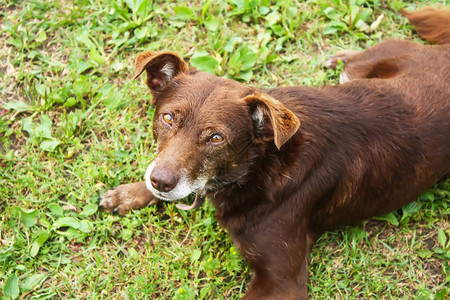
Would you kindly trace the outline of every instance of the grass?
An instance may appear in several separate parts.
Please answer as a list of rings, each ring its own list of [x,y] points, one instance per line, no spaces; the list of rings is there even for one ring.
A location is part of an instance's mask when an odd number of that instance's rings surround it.
[[[148,208],[120,217],[97,210],[97,197],[108,189],[122,183],[140,181],[153,154],[150,96],[141,80],[132,80],[134,59],[139,51],[169,49],[182,55],[199,69],[259,86],[332,84],[338,82],[338,74],[320,66],[328,56],[341,49],[364,49],[389,37],[419,40],[408,23],[399,13],[399,8],[414,9],[427,5],[448,5],[447,0],[405,2],[394,0],[328,0],[296,1],[292,0],[176,1],[129,0],[19,1],[0,0],[0,298],[10,299],[239,299],[245,292],[250,276],[249,270],[234,248],[227,233],[217,225],[210,203],[193,212],[180,211],[172,204]],[[450,296],[450,183],[448,179],[428,191],[418,200],[398,211],[357,225],[324,234],[313,249],[310,271],[310,291],[312,299],[445,299]]]

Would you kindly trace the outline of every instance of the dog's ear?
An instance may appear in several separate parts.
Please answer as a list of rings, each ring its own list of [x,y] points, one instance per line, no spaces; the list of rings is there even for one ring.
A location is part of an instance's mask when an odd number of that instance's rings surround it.
[[[286,108],[282,103],[266,94],[260,93],[250,95],[244,98],[244,102],[249,106],[251,115],[256,129],[263,138],[273,139],[275,144],[278,149],[292,137],[297,131],[300,126],[300,122],[293,112]]]
[[[135,72],[134,79],[140,76],[143,72],[145,70],[147,74],[146,84],[150,89],[152,93],[161,91],[173,78],[182,73],[188,73],[188,65],[183,60],[183,59],[176,54],[170,51],[155,52],[151,51],[147,51],[138,55],[135,64]]]

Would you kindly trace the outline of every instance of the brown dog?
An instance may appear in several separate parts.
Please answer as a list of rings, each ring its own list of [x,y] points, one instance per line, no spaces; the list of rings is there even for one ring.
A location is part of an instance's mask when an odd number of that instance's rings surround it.
[[[307,299],[308,256],[312,245],[322,232],[346,224],[350,224],[397,209],[414,199],[450,171],[450,45],[425,46],[406,41],[390,40],[360,53],[342,51],[328,63],[333,66],[339,58],[346,64],[341,80],[346,84],[321,88],[289,87],[270,89],[255,89],[236,82],[193,70],[177,55],[171,52],[146,52],[139,55],[136,64],[136,77],[145,71],[156,109],[153,124],[154,135],[157,141],[157,157],[150,165],[145,176],[146,182],[123,185],[102,195],[101,207],[121,214],[155,203],[160,199],[171,201],[196,193],[200,196],[193,205],[199,204],[202,197],[208,197],[215,207],[218,222],[228,230],[242,255],[252,268],[254,275],[245,299]],[[443,44],[450,42],[450,12],[428,9],[417,13],[406,13],[420,35],[432,41]]]

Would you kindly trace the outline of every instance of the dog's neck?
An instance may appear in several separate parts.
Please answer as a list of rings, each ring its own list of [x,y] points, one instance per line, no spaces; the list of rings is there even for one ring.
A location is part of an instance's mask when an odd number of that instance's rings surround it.
[[[254,149],[249,154],[251,158],[239,171],[241,175],[238,179],[217,188],[217,190],[207,192],[208,196],[216,209],[216,216],[220,224],[232,232],[239,232],[243,227],[257,225],[252,223],[262,217],[272,209],[281,203],[279,200],[286,191],[289,184],[277,185],[275,186],[283,186],[283,190],[278,190],[274,188],[273,181],[283,181],[288,182],[292,180],[290,177],[290,170],[287,171],[286,166],[294,166],[292,162],[299,159],[287,153],[299,153],[293,148],[298,148],[301,140],[301,135],[299,132],[292,140],[284,145],[280,151],[274,145],[270,143]],[[281,169],[286,169],[284,173],[271,174],[272,171]]]

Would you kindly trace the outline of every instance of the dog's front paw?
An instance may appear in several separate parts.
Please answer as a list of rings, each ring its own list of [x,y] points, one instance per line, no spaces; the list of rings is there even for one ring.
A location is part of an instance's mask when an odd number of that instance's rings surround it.
[[[126,184],[120,185],[117,187],[108,191],[101,196],[100,195],[100,200],[99,207],[111,213],[117,213],[121,215],[125,215],[131,211],[142,208],[146,206],[154,205],[158,203],[159,199],[155,198],[151,192],[147,189],[144,182],[140,182],[138,183]]]

